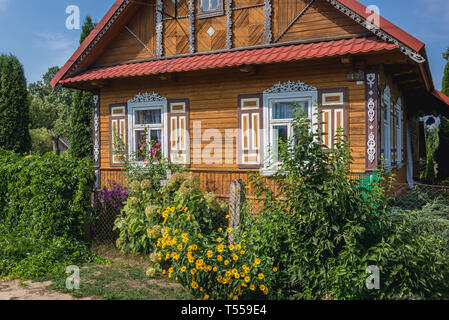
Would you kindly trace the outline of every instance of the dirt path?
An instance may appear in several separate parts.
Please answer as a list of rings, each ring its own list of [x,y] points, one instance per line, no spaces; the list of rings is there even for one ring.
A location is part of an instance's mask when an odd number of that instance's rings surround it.
[[[68,294],[64,294],[54,291],[45,288],[51,284],[51,281],[43,282],[38,282],[34,283],[30,281],[22,282],[22,284],[17,280],[13,281],[0,281],[0,300],[92,300],[91,298],[87,298],[79,299],[75,298]]]

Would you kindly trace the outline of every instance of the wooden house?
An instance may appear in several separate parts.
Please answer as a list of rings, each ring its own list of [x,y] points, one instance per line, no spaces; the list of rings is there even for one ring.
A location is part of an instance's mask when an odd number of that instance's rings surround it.
[[[354,162],[351,169],[355,173],[370,173],[377,170],[381,157],[387,158],[388,165],[397,175],[399,182],[406,182],[406,173],[416,171],[418,132],[418,116],[424,114],[449,114],[449,98],[434,88],[424,44],[355,0],[117,0],[93,31],[53,79],[52,86],[90,90],[94,93],[93,106],[93,157],[101,187],[111,180],[121,181],[122,177],[120,160],[113,155],[114,137],[121,136],[131,154],[141,141],[157,140],[162,146],[163,153],[169,160],[189,166],[191,171],[200,176],[203,187],[221,197],[227,197],[231,180],[239,178],[246,181],[248,170],[259,170],[268,177],[276,170],[275,161],[267,160],[268,149],[275,150],[279,139],[291,137],[292,104],[301,104],[313,121],[318,121],[314,115],[318,111],[322,111],[326,144],[332,148],[335,134],[339,128],[343,129],[352,145]]]

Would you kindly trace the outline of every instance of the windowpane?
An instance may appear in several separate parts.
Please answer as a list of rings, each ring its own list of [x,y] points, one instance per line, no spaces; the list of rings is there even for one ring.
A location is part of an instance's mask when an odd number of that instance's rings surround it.
[[[160,143],[162,142],[161,139],[162,134],[161,130],[151,130],[150,133],[150,141],[156,141],[156,142]]]
[[[218,9],[218,0],[211,0],[210,3],[210,9],[208,10],[214,10]]]
[[[210,10],[209,5],[209,0],[202,0],[202,7],[203,11],[207,11]]]
[[[301,110],[308,111],[308,101],[301,101],[296,103],[294,102],[281,102],[275,103],[273,110],[273,119],[279,120],[284,119],[293,119],[294,115],[295,109],[299,109]]]
[[[286,125],[275,125],[277,126],[273,126],[273,151],[277,154],[275,155],[279,154],[280,148],[281,143],[283,143],[287,142],[288,138],[288,126]]]
[[[142,161],[145,159],[145,155],[147,148],[147,139],[144,130],[135,130],[134,133],[134,140],[136,144],[136,156],[138,161]]]
[[[161,109],[153,109],[149,110],[142,110],[136,111],[135,123],[140,125],[147,124],[161,124]]]

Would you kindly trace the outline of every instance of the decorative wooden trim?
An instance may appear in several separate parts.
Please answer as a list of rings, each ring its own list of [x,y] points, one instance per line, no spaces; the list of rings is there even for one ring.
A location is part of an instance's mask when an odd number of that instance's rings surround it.
[[[186,124],[185,122],[186,127],[185,129],[187,133],[186,140],[186,167],[190,169],[190,158],[191,154],[190,141],[190,121],[189,117],[190,111],[190,99],[167,99],[167,105],[168,121],[167,125],[168,145],[168,158],[170,162],[171,154],[171,116],[175,116],[180,117],[184,116],[186,119]],[[173,113],[171,111],[171,105],[175,103],[185,103],[185,112]]]
[[[272,15],[273,11],[272,4],[271,0],[264,0],[264,14],[265,18],[264,25],[264,40],[265,44],[269,44],[271,43],[273,39],[272,26]]]
[[[366,171],[374,171],[378,169],[379,160],[378,147],[379,144],[378,137],[379,103],[379,75],[377,69],[370,67],[365,70],[365,74],[366,82],[365,80],[366,112],[366,162]]]
[[[99,168],[101,164],[101,160],[100,143],[101,139],[100,137],[101,133],[100,128],[100,91],[96,90],[93,95],[93,102],[92,100],[93,106],[93,157],[94,167]]]
[[[131,2],[131,0],[125,0],[121,6],[120,7],[114,14],[108,22],[99,33],[95,38],[89,45],[77,60],[69,69],[66,74],[64,78],[72,76],[79,65],[86,57],[92,49],[104,35],[125,9]]]
[[[347,136],[349,132],[349,90],[346,86],[341,88],[323,89],[318,90],[318,111],[320,112],[325,110],[329,110],[334,111],[334,110],[343,109],[343,120],[344,132]],[[323,105],[323,95],[329,93],[343,93],[343,100],[341,104],[335,104]],[[329,124],[329,132],[336,132],[334,125],[335,123],[334,115],[332,115],[332,119]],[[330,145],[334,146],[333,141]],[[318,129],[321,130],[321,128]]]
[[[237,144],[237,161],[239,169],[260,169],[263,165],[263,154],[264,148],[263,143],[264,139],[263,134],[263,123],[264,125],[263,116],[263,94],[243,94],[238,96],[238,129]],[[242,145],[242,115],[247,113],[250,117],[254,114],[259,114],[259,150],[252,150],[254,154],[258,152],[260,164],[244,164],[241,157],[250,152],[243,150]],[[242,109],[242,104],[241,102],[245,99],[259,99],[259,107],[256,109]],[[251,122],[251,118],[249,121]]]
[[[156,42],[157,40],[156,47],[156,57],[162,57],[163,55],[163,18],[162,14],[164,6],[163,5],[163,0],[157,0],[156,24]]]
[[[129,132],[128,127],[128,118],[127,120],[128,113],[128,109],[127,104],[128,103],[125,102],[121,103],[109,104],[109,134],[113,133],[112,132],[113,124],[112,126],[113,120],[124,120],[125,128],[124,127],[126,137],[124,142],[126,145],[126,154],[128,154],[128,136]],[[111,135],[109,140],[110,144],[109,156],[110,166],[113,167],[123,167],[123,163],[114,163],[113,158],[114,160],[113,147],[113,136]],[[112,110],[117,107],[123,107],[125,112],[124,111],[124,115],[114,116]]]
[[[382,39],[387,42],[393,43],[399,45],[401,50],[404,54],[408,56],[414,61],[418,63],[423,63],[427,60],[418,53],[395,38],[367,20],[342,4],[337,0],[325,0],[328,2],[335,8],[359,24],[364,27],[378,37]]]
[[[300,81],[289,81],[281,83],[282,82],[280,82],[276,84],[271,88],[268,89],[264,91],[264,94],[275,94],[291,92],[300,92],[313,91],[317,91],[317,88],[309,85],[304,82]]]
[[[226,0],[226,48],[228,49],[232,49],[233,45],[233,29],[232,31],[233,25],[233,21],[232,17],[233,15],[232,10],[233,0]]]
[[[189,40],[189,47],[190,53],[195,53],[196,38],[195,37],[195,0],[189,0],[189,8],[188,6],[189,14],[190,29]]]

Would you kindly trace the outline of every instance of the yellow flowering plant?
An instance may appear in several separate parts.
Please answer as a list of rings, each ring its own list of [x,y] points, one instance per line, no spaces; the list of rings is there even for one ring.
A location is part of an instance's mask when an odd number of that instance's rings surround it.
[[[175,279],[185,287],[190,289],[193,295],[199,298],[216,299],[263,299],[269,297],[271,284],[274,275],[273,266],[270,259],[255,256],[243,241],[246,235],[237,233],[234,245],[225,241],[232,230],[228,228],[222,228],[209,234],[203,234],[199,238],[200,225],[194,215],[184,207],[168,207],[160,214],[165,217],[164,231],[161,237],[157,239],[156,250],[158,252],[160,268],[170,279]],[[177,245],[180,241],[183,243],[182,248]]]

